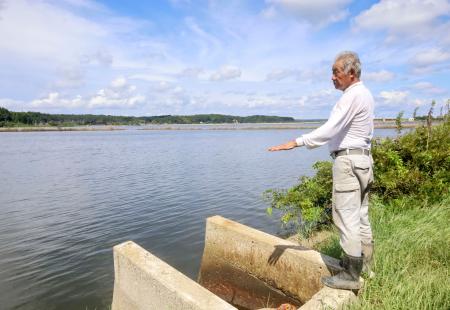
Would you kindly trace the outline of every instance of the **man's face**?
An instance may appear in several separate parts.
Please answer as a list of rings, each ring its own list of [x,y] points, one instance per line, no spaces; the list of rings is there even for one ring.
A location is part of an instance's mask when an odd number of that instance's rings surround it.
[[[344,71],[343,61],[339,60],[334,63],[334,64],[332,68],[332,80],[335,87],[335,88],[343,91],[355,82],[355,75],[350,71],[347,75]]]

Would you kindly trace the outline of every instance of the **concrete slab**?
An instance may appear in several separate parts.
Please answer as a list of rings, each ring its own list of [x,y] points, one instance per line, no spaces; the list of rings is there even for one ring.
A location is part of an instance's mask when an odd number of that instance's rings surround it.
[[[157,309],[198,310],[208,310],[212,309],[223,310],[237,310],[237,309],[173,268],[133,242],[129,241],[114,247],[114,258],[115,278],[112,310],[153,310]]]
[[[356,300],[355,294],[351,291],[345,290],[333,289],[328,287],[324,287],[317,293],[306,303],[298,310],[338,310],[343,309],[344,306]]]
[[[131,241],[126,242],[114,247],[114,258],[115,278],[112,310],[176,309],[195,310],[215,309],[220,310],[277,309],[281,304],[290,305],[289,309],[311,310],[316,309],[340,309],[345,305],[353,301],[356,297],[353,292],[322,287],[319,278],[337,272],[340,268],[337,260],[290,242],[218,216],[207,219],[206,240],[199,280],[209,291]]]
[[[199,277],[199,283],[227,301],[237,306],[252,309],[276,307],[283,303],[290,303],[298,306],[310,300],[322,287],[320,277],[336,273],[340,268],[337,260],[310,249],[305,248],[294,243],[265,233],[219,216],[207,218],[205,241],[205,245]]]

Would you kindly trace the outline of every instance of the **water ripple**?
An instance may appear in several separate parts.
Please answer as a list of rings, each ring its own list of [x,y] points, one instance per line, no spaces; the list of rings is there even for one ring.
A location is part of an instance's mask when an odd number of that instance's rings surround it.
[[[264,211],[266,206],[261,197],[263,191],[269,188],[285,188],[297,182],[298,176],[312,174],[311,165],[316,160],[329,159],[325,149],[303,150],[273,154],[266,151],[266,147],[299,135],[302,130],[230,131],[150,131],[131,130],[118,132],[69,132],[0,134],[0,173],[6,178],[0,178],[0,274],[0,297],[2,309],[107,309],[111,301],[113,282],[113,264],[112,247],[120,242],[133,240],[192,278],[196,279],[202,252],[206,217],[218,214],[274,234],[278,228],[277,218],[268,218]]]

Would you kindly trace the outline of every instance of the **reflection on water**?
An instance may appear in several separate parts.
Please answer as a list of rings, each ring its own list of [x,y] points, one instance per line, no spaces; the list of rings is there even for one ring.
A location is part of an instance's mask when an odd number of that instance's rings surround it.
[[[262,200],[262,192],[269,188],[285,188],[294,184],[300,175],[311,174],[311,164],[317,160],[329,159],[326,148],[312,150],[298,149],[288,152],[269,153],[265,150],[270,146],[296,137],[306,130],[188,130],[166,131],[127,130],[104,132],[52,132],[0,133],[0,296],[1,309],[106,309],[111,301],[113,281],[112,246],[127,240],[133,240],[192,278],[196,279],[203,247],[205,217],[218,214],[270,233],[277,233],[278,225],[276,218],[269,218],[265,213],[266,204]],[[393,130],[379,131],[381,135],[392,135]]]

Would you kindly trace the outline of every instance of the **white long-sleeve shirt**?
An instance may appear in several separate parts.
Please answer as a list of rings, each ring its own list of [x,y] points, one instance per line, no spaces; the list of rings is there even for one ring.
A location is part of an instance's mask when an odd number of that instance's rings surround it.
[[[374,128],[373,124],[374,114],[374,100],[369,90],[364,86],[362,82],[357,82],[348,87],[344,92],[342,96],[332,109],[330,116],[326,123],[313,131],[296,139],[297,146],[301,146],[305,145],[309,148],[313,148],[321,146],[328,143],[330,152],[345,149],[359,148],[370,149]]]

